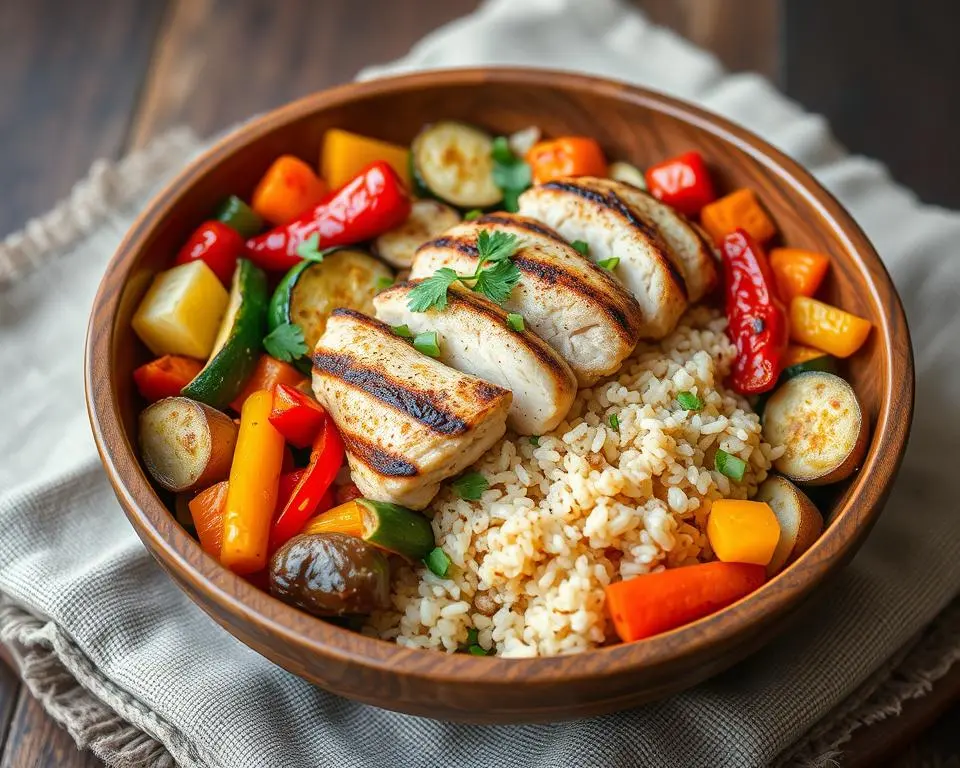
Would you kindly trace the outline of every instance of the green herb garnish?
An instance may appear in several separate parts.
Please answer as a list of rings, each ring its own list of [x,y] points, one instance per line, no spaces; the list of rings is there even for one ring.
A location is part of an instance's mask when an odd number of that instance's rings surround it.
[[[609,271],[613,271],[618,265],[620,261],[620,257],[613,257],[596,262],[597,265],[604,269]]]
[[[467,635],[467,645],[474,645],[478,644],[479,640],[479,632],[476,628],[472,627],[468,628]]]
[[[534,435],[529,437],[529,442],[535,447],[539,447],[540,443],[540,436]]]
[[[520,270],[509,258],[521,247],[516,235],[499,231],[492,233],[482,229],[477,236],[478,263],[473,275],[462,275],[447,267],[436,270],[433,275],[419,282],[409,293],[408,308],[414,312],[424,312],[430,309],[441,311],[446,308],[448,301],[447,293],[451,285],[458,281],[475,291],[486,296],[498,304],[502,304],[520,280]]]
[[[516,313],[508,313],[507,318],[507,325],[513,330],[517,332],[521,332],[525,330],[525,325],[523,315]]]
[[[464,220],[468,221],[472,221],[477,219],[483,215],[483,211],[479,209],[472,209],[464,214]]]
[[[452,487],[456,494],[462,499],[469,501],[476,501],[480,499],[483,492],[489,488],[489,483],[483,474],[475,471],[463,474],[452,483]]]
[[[438,332],[434,331],[428,331],[416,335],[413,340],[413,346],[420,352],[431,357],[438,357],[440,353]]]
[[[685,410],[699,411],[703,409],[704,403],[698,396],[689,391],[682,391],[675,396],[677,401]]]
[[[609,417],[608,422],[611,428],[618,432],[619,432],[620,428],[620,423],[617,414],[611,414]]]
[[[379,276],[375,282],[375,290],[378,292],[390,287],[394,284],[394,279],[389,277],[383,276]]]
[[[307,353],[308,349],[304,337],[302,329],[296,324],[286,323],[275,328],[263,339],[262,343],[268,354],[281,361],[288,362],[301,357]]]
[[[441,578],[446,578],[451,562],[451,561],[442,548],[436,546],[426,557],[423,562],[431,572]]]
[[[297,255],[304,259],[314,261],[319,263],[323,260],[325,253],[319,249],[319,243],[320,237],[318,233],[315,233],[298,245],[296,249]]]
[[[717,449],[715,456],[715,469],[736,482],[742,481],[746,468],[746,462],[742,459],[726,452],[721,449]]]
[[[488,652],[479,645],[477,644],[473,644],[468,647],[468,651],[471,655],[478,656],[487,656]]]
[[[588,243],[582,240],[574,240],[570,245],[582,255],[586,256],[589,251],[589,247]]]
[[[494,138],[491,155],[493,162],[493,169],[492,173],[494,182],[503,192],[503,208],[509,212],[516,212],[518,208],[518,196],[531,185],[532,175],[530,167],[524,160],[513,153],[505,136]]]

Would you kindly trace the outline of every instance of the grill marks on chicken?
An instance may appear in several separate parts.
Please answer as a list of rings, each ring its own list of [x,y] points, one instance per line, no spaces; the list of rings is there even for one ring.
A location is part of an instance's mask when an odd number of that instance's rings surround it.
[[[513,395],[509,391],[475,377],[458,372],[416,351],[410,344],[394,334],[389,326],[352,310],[338,309],[332,314],[314,352],[313,385],[316,396],[334,420],[344,438],[353,479],[364,496],[419,509],[427,505],[439,489],[439,484],[476,461],[503,434]]]
[[[615,371],[632,351],[640,337],[642,314],[636,299],[608,272],[598,267],[574,249],[556,231],[536,220],[510,213],[493,213],[456,226],[443,235],[421,246],[414,260],[410,278],[425,278],[444,266],[463,274],[473,273],[479,259],[475,244],[479,230],[517,235],[521,244],[513,259],[521,274],[520,281],[503,305],[505,310],[521,314],[527,327],[558,351],[570,366],[581,386],[586,386]]]

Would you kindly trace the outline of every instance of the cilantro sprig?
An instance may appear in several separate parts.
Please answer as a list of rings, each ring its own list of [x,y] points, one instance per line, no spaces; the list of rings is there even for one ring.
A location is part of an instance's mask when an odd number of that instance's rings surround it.
[[[301,357],[307,353],[308,349],[302,329],[296,324],[287,323],[274,328],[263,340],[263,345],[269,355],[284,362],[290,362]]]
[[[414,312],[424,312],[430,309],[441,311],[446,308],[448,301],[448,290],[454,283],[459,282],[471,289],[486,296],[496,303],[502,305],[521,278],[520,270],[510,259],[521,245],[516,235],[500,231],[480,230],[477,237],[478,264],[473,274],[459,274],[451,268],[445,267],[439,269],[416,285],[409,293],[408,308]]]

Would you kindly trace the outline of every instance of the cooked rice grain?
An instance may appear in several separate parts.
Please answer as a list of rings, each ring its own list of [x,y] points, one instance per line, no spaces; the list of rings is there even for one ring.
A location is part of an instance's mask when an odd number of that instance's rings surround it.
[[[394,571],[394,610],[373,614],[364,631],[407,646],[455,651],[466,642],[469,627],[477,628],[481,647],[512,658],[579,652],[616,639],[604,608],[604,587],[612,581],[712,559],[704,529],[714,499],[751,497],[782,450],[762,442],[759,420],[744,399],[722,386],[736,352],[724,333],[726,320],[715,311],[698,307],[687,314],[676,331],[658,345],[641,344],[616,377],[580,391],[567,420],[535,446],[527,438],[508,434],[474,466],[491,483],[478,502],[466,502],[445,488],[430,507],[436,538],[454,564],[445,580],[420,567],[401,566]],[[748,462],[742,482],[734,482],[712,468],[718,447]],[[674,398],[681,391],[694,392],[705,404],[701,412],[684,411]],[[610,416],[617,415],[618,429],[611,427]]]

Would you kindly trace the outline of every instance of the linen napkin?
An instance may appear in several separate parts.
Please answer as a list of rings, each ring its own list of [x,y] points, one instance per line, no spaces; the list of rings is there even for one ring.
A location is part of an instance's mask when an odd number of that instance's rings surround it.
[[[335,697],[285,672],[236,641],[203,615],[154,564],[123,517],[99,465],[84,411],[81,362],[85,321],[103,268],[135,214],[159,185],[201,145],[190,133],[178,132],[114,166],[100,164],[69,200],[0,245],[0,456],[0,638],[13,649],[29,689],[78,741],[113,766],[216,768],[444,766],[551,767],[828,765],[854,729],[898,712],[904,700],[924,694],[960,655],[960,608],[949,607],[960,586],[960,557],[950,457],[960,451],[960,316],[955,305],[960,289],[960,214],[922,205],[872,161],[844,155],[820,118],[805,113],[756,75],[727,76],[714,59],[614,0],[490,0],[479,11],[428,36],[405,59],[363,76],[438,66],[518,63],[576,69],[641,83],[694,101],[746,125],[806,165],[850,210],[883,255],[906,305],[916,351],[918,390],[913,438],[887,509],[857,557],[786,634],[739,666],[679,696],[630,711],[571,723],[524,726],[468,726],[396,714]]]

